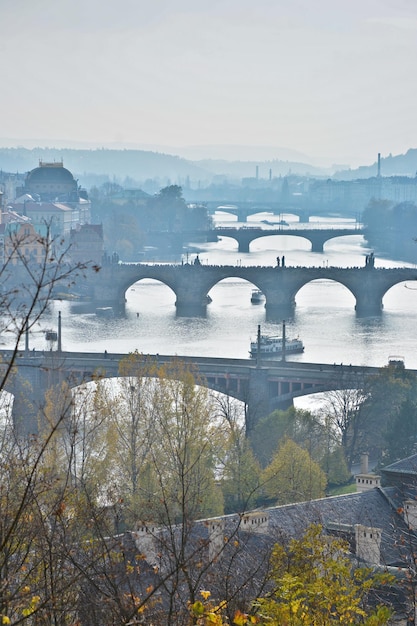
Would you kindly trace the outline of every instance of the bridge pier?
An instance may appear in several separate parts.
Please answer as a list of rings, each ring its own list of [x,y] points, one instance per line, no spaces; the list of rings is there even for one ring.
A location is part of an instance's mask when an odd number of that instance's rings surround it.
[[[270,412],[269,395],[268,374],[268,370],[257,367],[250,370],[249,374],[248,395],[246,406],[246,414],[245,418],[246,424],[246,432],[249,436],[254,429],[256,425],[262,418],[267,416]]]
[[[380,316],[383,310],[383,306],[382,299],[378,304],[378,302],[362,300],[363,299],[358,299],[355,306],[355,310],[358,316],[363,317],[373,317]]]
[[[195,304],[191,303],[191,304],[180,302],[177,300],[175,304],[176,308],[176,315],[179,317],[206,317],[207,313],[207,306],[205,305]]]
[[[297,215],[298,215],[300,224],[301,223],[309,223],[310,219],[310,211],[306,210],[298,209],[293,209],[292,212]],[[291,209],[289,209],[289,212],[291,212]]]
[[[319,239],[315,237],[316,238],[311,238],[312,244],[312,252],[321,253],[325,252],[324,251],[324,241],[326,240],[319,240]]]
[[[237,208],[237,217],[239,222],[247,222],[248,213],[248,209]]]
[[[39,423],[38,416],[44,396],[42,398],[42,386],[38,384],[34,379],[39,377],[35,375],[28,377],[15,373],[12,378],[12,383],[7,386],[7,391],[13,394],[12,419],[15,432],[18,437],[26,437],[37,434],[39,430]]]
[[[289,320],[294,317],[295,309],[295,303],[296,302],[292,301],[288,303],[283,305],[270,305],[266,301],[265,308],[265,316],[267,321],[280,323],[284,320]]]
[[[13,395],[12,419],[16,435],[23,437],[29,437],[37,434],[45,419],[45,408],[47,401],[46,396],[48,391],[54,388],[58,388],[66,378],[67,373],[63,367],[62,357],[60,351],[26,353],[17,357],[14,369],[7,381],[5,390]]]
[[[362,268],[362,279],[356,287],[354,294],[356,298],[355,311],[360,316],[377,316],[381,315],[383,308],[383,296],[385,292],[385,287],[378,282],[379,274],[377,269],[371,268]]]
[[[293,285],[288,280],[288,269],[281,267],[270,273],[268,278],[262,285],[262,290],[265,295],[265,306],[267,318],[271,320],[275,319],[279,321],[293,317],[296,304]]]
[[[45,395],[47,388],[46,379],[50,374],[47,368],[42,366],[43,359],[36,357],[28,357],[25,352],[25,356],[18,356],[16,362],[17,368],[15,367],[7,381],[5,390],[13,395],[12,418],[15,431],[17,435],[26,437],[32,435],[39,433],[39,419],[45,404]]]
[[[238,252],[241,253],[249,253],[250,249],[249,251],[250,240],[245,240],[239,239],[238,242]]]
[[[175,303],[177,315],[186,317],[191,316],[205,317],[207,312],[208,296],[209,287],[202,274],[201,270],[205,270],[200,266],[188,266],[185,274],[182,278],[177,280],[176,289],[176,301]],[[193,272],[194,268],[197,272]]]

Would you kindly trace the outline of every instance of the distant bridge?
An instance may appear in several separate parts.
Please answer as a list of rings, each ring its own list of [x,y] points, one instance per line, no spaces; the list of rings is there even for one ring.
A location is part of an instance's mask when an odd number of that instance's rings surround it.
[[[356,388],[363,384],[364,377],[376,374],[380,368],[279,361],[259,361],[248,359],[235,359],[181,356],[147,355],[159,365],[167,364],[177,360],[195,368],[210,389],[225,393],[245,403],[247,427],[250,432],[261,418],[278,408],[286,408],[291,405],[295,397],[339,388]],[[26,350],[18,353],[13,374],[7,381],[5,389],[14,395],[13,419],[18,432],[28,434],[37,433],[39,416],[42,417],[45,406],[45,393],[65,381],[72,388],[102,378],[120,377],[119,364],[126,354],[67,352],[58,350],[43,352]],[[0,368],[3,372],[12,358],[12,351],[0,351],[1,363]]]
[[[217,227],[209,233],[212,236],[220,236],[234,238],[238,243],[238,251],[244,253],[249,252],[249,246],[252,241],[259,238],[269,236],[292,236],[301,237],[310,241],[312,245],[312,252],[323,252],[324,243],[331,239],[343,236],[360,235],[364,233],[363,227],[351,228],[330,228],[322,229],[294,228],[282,226],[276,229],[269,229],[254,227],[242,227],[238,228],[230,227]]]
[[[219,200],[201,200],[195,201],[187,199],[187,203],[192,204],[202,204],[207,207],[210,214],[214,214],[218,211],[229,213],[237,216],[239,222],[246,222],[249,216],[259,213],[270,213],[274,215],[279,215],[283,213],[288,213],[299,216],[300,222],[308,223],[311,215],[330,216],[335,216],[334,209],[330,210],[326,207],[308,206],[308,199],[301,197],[294,197],[294,199],[278,201],[263,201]],[[339,216],[346,217],[357,218],[359,211],[355,212],[341,207]]]
[[[265,308],[270,317],[283,318],[293,314],[296,294],[304,286],[314,280],[332,280],[345,286],[353,295],[356,301],[355,309],[359,315],[380,315],[383,306],[382,301],[385,294],[391,287],[401,282],[417,280],[417,268],[375,268],[370,266],[349,268],[327,267],[271,267],[245,266],[181,265],[130,263],[122,263],[103,267],[91,280],[91,289],[95,303],[99,306],[112,306],[117,311],[123,311],[125,303],[125,293],[130,286],[143,279],[155,279],[169,286],[176,295],[176,307],[178,315],[204,315],[206,311],[208,293],[217,283],[226,278],[238,278],[246,280],[261,290],[266,296]]]

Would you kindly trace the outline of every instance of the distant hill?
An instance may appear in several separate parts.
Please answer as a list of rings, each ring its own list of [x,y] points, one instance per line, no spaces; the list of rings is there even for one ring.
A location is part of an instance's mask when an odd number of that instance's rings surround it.
[[[293,174],[302,176],[323,177],[331,174],[324,168],[314,166],[308,163],[274,159],[266,161],[257,161],[253,160],[247,161],[233,161],[210,159],[205,159],[195,162],[198,166],[211,173],[218,176],[222,175],[237,179],[255,177],[258,171],[259,178],[268,179],[271,171],[271,177],[278,177]]]
[[[415,177],[417,173],[417,149],[413,148],[408,150],[406,154],[393,156],[392,154],[386,157],[381,157],[381,176],[389,177],[390,176],[400,176]],[[362,166],[354,170],[342,170],[335,173],[332,177],[341,180],[351,180],[359,178],[369,178],[377,175],[378,171],[377,160],[369,166]]]
[[[197,160],[191,160],[178,156],[149,150],[97,148],[93,149],[80,148],[18,147],[0,147],[0,170],[15,173],[25,173],[37,167],[40,160],[48,162],[63,161],[65,167],[69,169],[84,187],[90,188],[110,180],[128,187],[141,187],[146,181],[153,180],[161,187],[171,184],[185,185],[188,181],[193,188],[206,186],[221,177],[240,182],[242,178],[254,178],[258,175],[260,179],[267,180],[270,176],[274,178],[291,174],[316,178],[326,177],[347,180],[371,177],[377,175],[377,163],[361,167],[355,170],[347,169],[337,172],[302,161],[275,158],[262,161],[252,160],[232,160],[208,158]],[[381,159],[381,174],[385,176],[402,175],[415,176],[417,171],[417,149],[411,149],[404,155],[390,156]],[[244,154],[249,155],[249,147]],[[194,155],[199,152],[195,148]]]
[[[199,166],[180,157],[158,153],[138,150],[73,149],[35,148],[30,149],[19,147],[17,148],[0,148],[0,169],[7,172],[27,172],[38,166],[40,160],[47,162],[63,161],[65,167],[70,170],[83,186],[89,186],[88,181],[95,176],[106,177],[111,180],[117,179],[118,183],[123,184],[127,178],[138,183],[150,179],[160,179],[164,184],[177,183],[180,179],[185,180],[187,176],[195,180],[206,180],[211,177],[211,173],[205,171]]]
[[[233,161],[217,159],[189,160],[182,157],[159,152],[131,149],[109,149],[105,148],[95,149],[57,148],[40,147],[32,148],[19,147],[14,148],[0,148],[0,169],[7,172],[24,173],[38,166],[40,160],[48,162],[63,161],[65,167],[69,169],[80,182],[81,186],[90,187],[107,179],[123,184],[138,185],[149,179],[160,180],[161,186],[173,183],[182,184],[189,180],[193,186],[210,184],[215,177],[222,176],[239,181],[243,178],[255,178],[257,170],[260,178],[269,179],[270,173],[274,177],[284,176],[290,173],[302,176],[306,175],[320,177],[330,175],[325,169],[301,162],[277,159],[266,161]]]

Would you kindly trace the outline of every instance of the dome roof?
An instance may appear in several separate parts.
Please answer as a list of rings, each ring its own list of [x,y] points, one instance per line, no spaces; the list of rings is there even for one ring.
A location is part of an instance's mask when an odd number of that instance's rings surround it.
[[[28,173],[26,180],[26,187],[28,188],[33,185],[42,184],[68,184],[76,186],[76,182],[72,174],[68,169],[64,168],[62,163],[42,163],[41,161],[39,166]]]

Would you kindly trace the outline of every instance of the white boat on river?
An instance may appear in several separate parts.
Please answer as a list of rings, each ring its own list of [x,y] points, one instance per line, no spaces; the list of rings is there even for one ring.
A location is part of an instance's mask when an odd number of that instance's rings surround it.
[[[265,296],[262,291],[258,289],[253,289],[251,295],[251,303],[254,304],[260,304],[264,302],[265,302]]]
[[[251,341],[250,346],[250,357],[255,358],[260,357],[272,359],[278,357],[284,357],[287,355],[300,353],[304,352],[304,347],[303,342],[299,339],[286,339],[285,334],[285,321],[283,324],[283,332],[282,336],[274,336],[262,335],[260,331],[260,326],[258,326],[258,336],[256,341]]]

